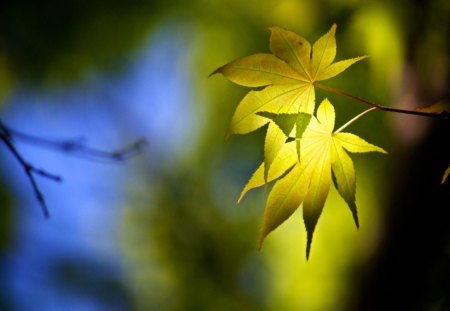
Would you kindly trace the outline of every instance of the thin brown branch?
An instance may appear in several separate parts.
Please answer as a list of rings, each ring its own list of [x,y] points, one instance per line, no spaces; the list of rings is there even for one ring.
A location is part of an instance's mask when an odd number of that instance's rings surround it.
[[[339,95],[358,101],[375,108],[384,111],[413,115],[429,117],[440,119],[449,120],[449,113],[434,113],[418,111],[413,110],[401,109],[394,108],[381,105],[364,99],[360,97],[356,96],[335,88],[317,83],[313,84],[319,88],[328,91],[333,92]]]

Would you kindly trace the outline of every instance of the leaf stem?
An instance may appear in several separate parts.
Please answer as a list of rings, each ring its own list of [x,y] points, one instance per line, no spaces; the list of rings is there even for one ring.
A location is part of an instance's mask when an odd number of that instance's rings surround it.
[[[374,108],[379,110],[397,113],[422,116],[448,120],[449,118],[449,114],[443,113],[440,114],[436,113],[425,112],[412,110],[392,108],[392,107],[383,106],[348,93],[333,87],[328,86],[317,83],[314,83],[315,86],[324,90],[330,91],[342,96],[361,102]]]
[[[335,131],[333,132],[336,133],[341,132],[341,131],[354,122],[363,116],[374,110],[379,109],[376,107],[372,107],[362,112],[354,117],[344,124],[339,128]]]

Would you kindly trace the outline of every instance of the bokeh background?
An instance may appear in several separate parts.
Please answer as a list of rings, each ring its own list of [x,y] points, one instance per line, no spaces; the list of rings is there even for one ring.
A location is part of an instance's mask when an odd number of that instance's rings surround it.
[[[124,162],[92,160],[17,140],[16,146],[31,164],[64,177],[61,183],[37,177],[52,216],[46,221],[22,168],[4,145],[0,145],[0,310],[314,310],[450,310],[449,183],[439,187],[440,178],[450,159],[449,122],[375,112],[353,124],[349,130],[388,150],[390,155],[371,154],[353,157],[357,172],[357,196],[361,227],[358,231],[344,202],[333,188],[317,228],[309,262],[305,258],[306,235],[299,211],[268,237],[260,253],[255,248],[267,193],[264,189],[251,191],[238,207],[235,203],[242,187],[263,158],[263,129],[249,135],[223,139],[229,120],[240,99],[248,91],[219,76],[207,77],[214,69],[240,56],[269,51],[267,27],[278,25],[301,34],[313,42],[337,22],[338,60],[366,54],[370,56],[327,84],[375,102],[399,108],[414,109],[448,97],[450,2],[443,0],[415,1],[301,0],[81,1],[23,1],[9,1],[0,5],[0,117],[3,123],[22,132],[53,140],[81,139],[85,144],[103,150],[115,150],[143,136],[151,142],[146,150]],[[338,126],[365,108],[362,104],[318,90],[316,101],[328,97],[336,107]]]

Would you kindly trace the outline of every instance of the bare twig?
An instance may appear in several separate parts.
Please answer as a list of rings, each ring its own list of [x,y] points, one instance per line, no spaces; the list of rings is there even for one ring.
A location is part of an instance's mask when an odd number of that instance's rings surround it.
[[[80,140],[59,140],[57,141],[23,133],[12,129],[8,127],[0,121],[0,139],[23,168],[27,177],[31,184],[36,197],[42,208],[45,218],[49,218],[50,214],[44,197],[34,177],[34,174],[59,182],[63,180],[61,177],[48,172],[42,169],[39,169],[30,164],[21,154],[17,149],[14,143],[14,139],[19,139],[42,147],[54,149],[63,152],[72,153],[90,158],[96,158],[113,160],[118,161],[123,161],[140,152],[148,143],[146,139],[140,139],[129,145],[112,152],[107,152],[89,147],[81,143]]]
[[[60,177],[39,169],[36,169],[23,158],[14,145],[10,139],[9,135],[5,134],[3,130],[0,133],[0,138],[16,159],[23,168],[27,177],[31,184],[34,192],[38,201],[42,208],[45,218],[49,218],[50,214],[44,197],[33,175],[35,173],[40,175],[51,179],[56,181],[60,181],[61,179]]]
[[[118,150],[110,152],[89,147],[82,143],[82,139],[53,140],[24,133],[10,128],[0,122],[0,128],[11,138],[12,138],[43,147],[56,150],[67,153],[71,153],[80,156],[95,159],[104,159],[118,161],[123,161],[140,152],[148,144],[147,140],[142,138],[127,146],[123,147]]]

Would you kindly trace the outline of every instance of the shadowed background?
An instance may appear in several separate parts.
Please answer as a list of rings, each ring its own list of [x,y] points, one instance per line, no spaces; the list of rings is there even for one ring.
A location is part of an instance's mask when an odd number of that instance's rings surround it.
[[[235,107],[247,90],[217,76],[207,78],[214,69],[238,57],[268,50],[269,27],[275,25],[295,31],[313,42],[337,22],[337,60],[366,54],[371,57],[326,83],[380,104],[409,109],[428,105],[448,95],[449,76],[448,37],[450,8],[447,1],[313,1],[291,0],[239,1],[109,1],[94,0],[88,1],[13,1],[0,5],[0,119],[9,127],[48,139],[79,139],[89,146],[112,151],[142,136],[151,141],[146,151],[125,162],[95,161],[16,140],[17,148],[29,162],[63,177],[63,183],[37,178],[50,209],[51,219],[45,220],[24,172],[3,144],[0,148],[0,310],[381,310],[446,310],[450,305],[449,184],[437,185],[450,159],[449,123],[375,112],[354,123],[348,130],[389,151],[389,155],[353,156],[357,173],[357,197],[361,227],[357,232],[345,202],[332,189],[316,231],[309,263],[305,259],[306,234],[299,212],[269,236],[261,252],[255,249],[267,193],[263,189],[251,191],[238,207],[235,201],[250,175],[263,159],[263,130],[224,142],[223,138]],[[366,107],[318,89],[317,102],[326,97],[336,106],[338,127]]]

